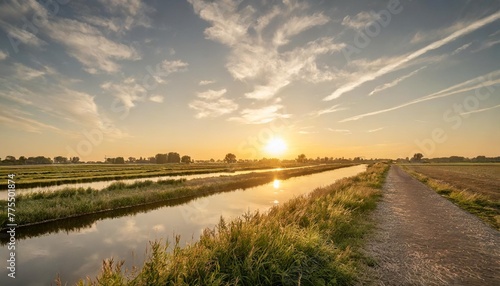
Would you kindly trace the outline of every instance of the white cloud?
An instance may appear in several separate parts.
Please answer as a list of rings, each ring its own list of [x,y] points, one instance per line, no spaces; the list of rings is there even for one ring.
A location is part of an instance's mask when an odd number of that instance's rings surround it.
[[[13,67],[14,67],[14,72],[17,79],[24,80],[30,80],[39,77],[43,76],[45,73],[44,71],[37,70],[26,66],[20,63],[15,63]]]
[[[381,85],[377,86],[373,91],[369,93],[369,96],[395,86],[406,79],[416,74],[421,70],[427,67],[425,66],[409,73],[396,79],[391,82]]]
[[[435,29],[428,31],[420,31],[416,32],[412,39],[410,41],[411,44],[419,44],[419,43],[431,41],[436,40],[440,38],[443,38],[448,35],[458,30],[460,30],[466,27],[472,23],[464,21],[459,21],[450,26],[446,27],[443,27]]]
[[[199,83],[200,86],[207,85],[215,83],[215,81],[209,80],[201,80]]]
[[[344,119],[338,122],[344,122],[358,120],[363,118],[385,113],[426,101],[432,100],[449,96],[472,90],[478,88],[492,86],[500,84],[500,69],[482,76],[477,77],[462,83],[454,85],[448,88],[442,90],[414,100],[389,108],[376,111],[354,116]]]
[[[30,31],[16,27],[2,21],[0,21],[0,25],[6,32],[9,36],[9,40],[13,41],[10,43],[16,45],[17,47],[18,42],[31,46],[38,47],[40,47],[47,44],[46,42],[42,40]]]
[[[51,38],[65,46],[69,55],[75,58],[84,66],[86,71],[90,73],[97,73],[101,72],[114,73],[120,70],[120,65],[116,62],[119,60],[136,60],[140,59],[139,53],[133,48],[123,44],[115,42],[107,38],[96,28],[88,24],[75,20],[62,18],[58,18],[48,22],[47,29],[47,33]]]
[[[197,97],[203,100],[195,100],[189,103],[189,107],[197,112],[195,116],[196,118],[217,117],[227,114],[231,113],[238,109],[238,105],[234,101],[229,99],[223,98],[223,95],[227,92],[226,88],[221,90],[210,90],[203,92],[198,93]]]
[[[135,106],[135,102],[140,101],[144,101],[147,95],[147,91],[142,85],[138,84],[134,78],[129,77],[122,82],[117,83],[109,82],[110,81],[101,84],[101,88],[110,92],[115,97],[121,100],[125,108],[129,109]]]
[[[317,117],[325,114],[337,112],[338,111],[346,110],[349,108],[340,107],[340,104],[336,104],[328,108],[312,112],[310,115]]]
[[[349,16],[349,15],[345,17],[344,18],[341,24],[344,26],[357,30],[361,30],[362,29],[366,26],[379,19],[380,19],[380,15],[376,14],[377,13],[363,11],[359,13],[353,17]]]
[[[289,114],[284,114],[279,111],[283,109],[283,105],[276,104],[257,109],[245,109],[241,111],[241,117],[235,117],[229,118],[230,121],[234,121],[246,124],[263,124],[268,123],[280,118],[289,118],[292,116]]]
[[[339,129],[327,128],[327,130],[332,132],[345,134],[347,135],[352,134],[351,130],[343,129]]]
[[[451,54],[451,55],[455,55],[463,51],[469,47],[472,43],[472,42],[465,44],[454,50]]]
[[[273,98],[284,87],[296,80],[315,82],[327,81],[336,77],[335,72],[326,67],[320,69],[317,65],[317,60],[319,56],[339,51],[345,45],[333,42],[333,38],[321,38],[293,48],[288,50],[281,50],[282,46],[292,41],[294,37],[313,27],[322,26],[329,22],[329,18],[321,13],[307,15],[307,2],[284,1],[282,5],[273,5],[268,12],[258,11],[250,6],[243,6],[241,1],[221,1],[209,2],[198,0],[189,0],[197,14],[212,25],[204,31],[207,38],[221,43],[231,48],[226,67],[234,79],[244,81],[254,89],[244,95],[249,99],[266,100]]]
[[[203,92],[198,93],[197,96],[200,98],[208,100],[214,100],[219,98],[223,96],[227,91],[226,89],[217,90],[211,90],[210,88],[210,90]]]
[[[0,51],[0,61],[6,59],[9,55],[9,54],[1,50]]]
[[[472,53],[475,53],[492,47],[496,45],[500,44],[500,40],[498,39],[487,39],[489,40],[484,41],[480,46],[472,51]]]
[[[158,103],[163,103],[164,101],[164,97],[160,95],[152,95],[154,96],[150,96],[149,99],[150,101]]]
[[[208,102],[199,100],[195,100],[190,103],[189,107],[197,111],[196,118],[218,117],[230,113],[238,109],[238,105],[231,100],[222,98],[216,101]]]
[[[273,40],[274,45],[278,47],[285,44],[289,43],[291,37],[299,34],[304,31],[316,26],[320,26],[325,24],[329,22],[329,18],[319,12],[310,16],[295,17],[291,17],[285,24],[278,28],[278,29],[275,33]]]
[[[379,128],[373,129],[366,131],[369,133],[377,132],[382,130],[386,128],[385,127],[381,127]]]
[[[329,101],[335,99],[365,83],[393,71],[403,65],[415,59],[432,50],[436,49],[476,30],[499,19],[500,19],[500,11],[499,11],[485,18],[475,21],[468,26],[454,32],[445,38],[434,42],[428,45],[427,46],[405,56],[402,60],[396,62],[388,65],[379,70],[379,71],[364,75],[358,79],[345,84],[339,88],[330,95],[324,98],[325,101]]]
[[[462,115],[466,115],[476,113],[478,113],[490,110],[497,108],[499,108],[500,106],[500,105],[495,105],[497,106],[491,106],[493,107],[486,108],[475,110],[470,111],[462,113],[460,114]]]
[[[151,27],[151,20],[146,14],[155,10],[143,2],[145,1],[137,0],[99,0],[104,7],[112,16],[107,19],[98,19],[98,17],[91,17],[91,22],[97,25],[110,29],[111,31],[118,32],[127,31],[138,26]]]
[[[16,109],[10,108],[8,113],[5,109],[0,109],[0,123],[8,127],[34,133],[41,133],[47,131],[56,132],[60,133],[61,131],[60,129],[54,126],[42,123],[35,119],[20,115],[21,112],[16,112]]]

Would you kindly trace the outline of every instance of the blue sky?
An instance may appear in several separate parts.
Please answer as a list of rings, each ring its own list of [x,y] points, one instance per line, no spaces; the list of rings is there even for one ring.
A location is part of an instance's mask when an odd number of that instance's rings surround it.
[[[231,151],[239,158],[257,158],[278,156],[265,151],[270,138],[281,138],[288,147],[282,158],[293,158],[303,152],[309,157],[407,157],[418,151],[429,157],[450,156],[499,155],[500,84],[500,1],[293,1],[223,1],[177,0],[170,1],[106,0],[87,1],[65,0],[46,2],[11,0],[0,3],[0,129],[2,140],[1,156],[78,156],[84,160],[101,160],[106,156],[142,157],[174,151],[199,159],[222,158]]]

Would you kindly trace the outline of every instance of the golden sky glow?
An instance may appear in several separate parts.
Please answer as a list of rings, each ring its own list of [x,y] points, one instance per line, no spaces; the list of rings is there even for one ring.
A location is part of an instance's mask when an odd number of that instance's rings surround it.
[[[159,153],[177,152],[195,159],[222,159],[229,151],[241,159],[279,158],[292,159],[303,152],[308,157],[337,157],[394,158],[411,156],[418,151],[426,156],[500,156],[500,90],[499,50],[500,1],[322,1],[318,0],[256,1],[211,1],[197,0],[175,1],[104,0],[74,1],[58,5],[55,14],[37,0],[22,6],[21,1],[7,0],[0,3],[0,131],[2,135],[0,156],[78,156],[84,161],[100,161],[107,157],[149,157]],[[23,19],[34,22],[27,26]]]

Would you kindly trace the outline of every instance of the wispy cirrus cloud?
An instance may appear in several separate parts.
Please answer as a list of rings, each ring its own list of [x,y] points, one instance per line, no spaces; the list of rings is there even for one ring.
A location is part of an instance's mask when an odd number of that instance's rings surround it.
[[[164,96],[160,95],[153,95],[149,97],[149,100],[152,102],[159,103],[163,103],[164,101]]]
[[[500,10],[495,13],[471,23],[467,27],[462,27],[443,39],[434,42],[424,47],[405,56],[400,60],[385,66],[381,69],[375,72],[366,74],[353,81],[347,83],[341,86],[330,95],[324,98],[325,101],[329,101],[335,99],[369,81],[371,81],[379,77],[395,70],[401,66],[411,61],[416,59],[430,51],[437,49],[461,37],[477,30],[487,25],[500,19]]]
[[[468,42],[470,43],[465,44],[454,50],[451,54],[451,55],[455,55],[465,50],[472,45],[472,42]]]
[[[84,22],[91,24],[97,27],[103,28],[116,33],[123,33],[132,29],[132,28],[140,26],[145,27],[151,27],[151,19],[147,14],[152,12],[155,10],[152,8],[143,1],[139,0],[99,0],[104,10],[108,13],[108,17],[102,17],[94,15],[89,15],[85,14],[80,17]]]
[[[474,90],[478,88],[492,86],[500,84],[500,70],[497,70],[490,73],[480,76],[459,84],[454,85],[445,89],[439,91],[417,99],[389,108],[376,111],[354,116],[344,119],[338,122],[344,122],[357,120],[368,117],[400,109],[409,106],[423,102],[453,95],[468,91]]]
[[[6,60],[4,59],[8,58],[9,54],[1,50],[0,51],[0,61],[2,60]]]
[[[500,105],[495,105],[497,106],[494,106],[486,108],[475,110],[470,111],[466,112],[460,113],[460,115],[467,115],[475,113],[478,113],[490,110],[497,108],[499,108],[500,106]]]
[[[348,135],[352,134],[352,131],[347,129],[341,129],[327,128],[327,130],[332,132],[345,134]]]
[[[353,29],[358,30],[362,29],[371,23],[380,19],[380,15],[373,13],[364,11],[359,13],[354,16],[345,16],[342,21],[342,25]]]
[[[48,131],[54,132],[61,133],[61,129],[54,126],[42,123],[38,120],[17,114],[13,113],[14,109],[12,109],[7,113],[3,111],[0,111],[0,124],[2,124],[9,127],[28,132],[36,133],[40,133]]]
[[[108,81],[104,83],[99,86],[103,89],[107,91],[112,95],[117,98],[122,102],[124,107],[127,109],[134,107],[136,102],[145,100],[148,92],[144,87],[133,78],[129,77],[120,82],[116,82]]]
[[[274,5],[265,13],[248,5],[243,8],[240,1],[223,1],[209,2],[198,0],[189,0],[197,14],[212,25],[205,30],[206,38],[224,44],[231,49],[226,65],[226,67],[234,79],[244,81],[253,87],[252,91],[245,93],[245,97],[256,100],[268,100],[274,97],[284,87],[296,80],[311,81],[326,81],[336,77],[334,71],[319,68],[316,62],[319,56],[339,51],[345,45],[334,42],[332,38],[321,38],[287,49],[281,49],[293,41],[294,37],[314,27],[325,25],[331,20],[322,13],[307,14],[308,8],[307,2],[285,1],[280,5]]]
[[[328,108],[319,110],[318,111],[314,111],[308,114],[314,117],[317,117],[323,115],[340,111],[349,109],[345,107],[343,107],[342,108],[340,104],[336,104]]]
[[[384,129],[385,129],[385,127],[381,127],[379,128],[378,128],[367,130],[368,133],[372,133],[380,131]]]
[[[200,86],[209,85],[215,83],[215,81],[211,80],[201,80],[199,83]]]
[[[227,99],[223,97],[227,91],[225,88],[220,90],[210,90],[203,92],[198,93],[197,96],[199,99],[191,101],[189,104],[190,108],[196,111],[195,118],[201,118],[218,117],[227,114],[231,113],[238,109],[238,105],[233,100]]]
[[[78,60],[84,67],[87,72],[94,74],[102,72],[109,73],[117,73],[120,69],[119,60],[137,60],[141,58],[140,54],[135,48],[113,41],[106,37],[96,28],[86,23],[75,20],[63,18],[56,18],[58,19],[47,23],[47,33],[51,38],[66,47],[68,54]]]
[[[374,90],[369,93],[369,96],[373,95],[376,93],[378,93],[386,89],[391,88],[397,85],[404,80],[413,76],[423,69],[424,69],[428,66],[424,66],[408,74],[402,76],[396,79],[391,82],[375,87]]]
[[[263,124],[271,122],[278,118],[290,118],[292,114],[285,114],[281,111],[284,109],[284,106],[280,104],[274,104],[262,108],[252,109],[245,109],[241,111],[241,116],[229,118],[229,120],[246,124]]]

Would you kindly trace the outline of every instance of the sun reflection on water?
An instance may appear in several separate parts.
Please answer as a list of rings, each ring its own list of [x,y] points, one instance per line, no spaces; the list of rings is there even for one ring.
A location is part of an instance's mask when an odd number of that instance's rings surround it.
[[[276,179],[275,179],[273,183],[273,187],[276,189],[278,189],[280,186],[280,180]]]

